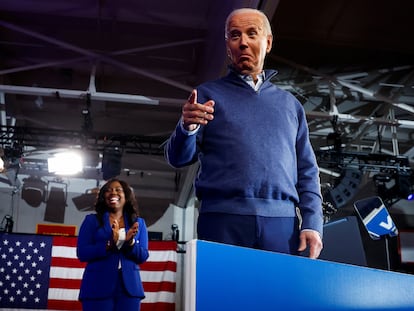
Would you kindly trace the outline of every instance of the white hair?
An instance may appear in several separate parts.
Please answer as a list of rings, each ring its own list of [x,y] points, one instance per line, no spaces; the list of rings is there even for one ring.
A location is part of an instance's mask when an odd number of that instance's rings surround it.
[[[241,9],[236,9],[231,12],[228,16],[225,23],[225,37],[227,40],[228,36],[228,28],[230,20],[234,15],[241,13],[255,13],[259,14],[262,18],[264,29],[266,33],[266,35],[272,35],[272,31],[270,23],[268,18],[262,11],[252,8],[239,8]]]

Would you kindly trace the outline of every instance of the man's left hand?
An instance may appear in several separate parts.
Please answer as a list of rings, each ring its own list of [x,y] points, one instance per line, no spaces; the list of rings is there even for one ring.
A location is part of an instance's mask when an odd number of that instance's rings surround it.
[[[300,241],[298,251],[301,252],[305,251],[308,246],[309,249],[309,258],[315,259],[318,258],[322,250],[323,246],[322,240],[319,233],[317,231],[309,230],[305,230],[301,232],[299,237]]]

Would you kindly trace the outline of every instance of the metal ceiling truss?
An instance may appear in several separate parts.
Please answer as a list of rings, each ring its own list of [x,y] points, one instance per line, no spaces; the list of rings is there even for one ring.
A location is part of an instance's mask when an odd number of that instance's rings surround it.
[[[351,149],[363,139],[370,138],[372,143],[370,152],[381,152],[385,151],[377,140],[387,133],[387,145],[390,141],[391,154],[396,155],[400,154],[399,144],[405,144],[404,152],[411,146],[414,126],[414,97],[412,87],[414,72],[414,66],[403,66],[381,69],[371,72],[364,71],[329,75],[322,72],[294,62],[272,54],[271,58],[290,67],[309,75],[301,78],[298,83],[297,72],[285,80],[283,76],[275,83],[281,87],[298,95],[304,105],[309,123],[311,139],[325,139],[328,132],[333,132],[332,123],[334,119],[342,128],[351,143],[344,148]],[[376,136],[371,138],[373,130],[376,129]]]
[[[131,135],[108,133],[91,133],[83,131],[55,130],[41,128],[10,126],[2,126],[0,130],[0,144],[4,149],[15,150],[21,148],[22,152],[25,146],[35,147],[41,149],[68,148],[97,151],[102,151],[107,148],[118,148],[125,153],[164,156],[163,145],[167,138],[162,136],[147,136]]]
[[[178,82],[172,79],[166,78],[148,71],[135,67],[117,60],[109,56],[93,52],[57,39],[24,28],[2,20],[0,20],[0,25],[11,30],[15,31],[52,44],[74,52],[76,52],[83,56],[84,58],[93,60],[95,62],[99,61],[110,64],[124,70],[158,81],[185,91],[191,92],[192,88],[187,85]],[[129,49],[131,50],[119,51],[112,55],[114,55],[135,52],[140,49]],[[177,43],[173,43],[173,45],[179,44],[180,45],[186,45],[195,42],[192,40],[188,40]],[[166,47],[164,45],[157,45],[152,48]],[[199,42],[201,38],[196,41]]]

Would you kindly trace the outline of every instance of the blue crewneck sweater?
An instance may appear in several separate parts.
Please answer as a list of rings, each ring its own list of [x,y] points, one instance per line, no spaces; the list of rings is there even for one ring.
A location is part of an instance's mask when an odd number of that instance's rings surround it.
[[[196,135],[187,135],[178,124],[166,146],[166,158],[173,167],[182,167],[200,160],[200,169],[195,182],[196,195],[201,202],[200,213],[209,212],[219,212],[235,214],[274,217],[295,217],[296,213],[295,207],[299,207],[302,219],[302,229],[312,229],[322,233],[322,216],[319,172],[313,150],[309,138],[305,112],[299,101],[291,94],[278,88],[269,80],[277,73],[273,71],[265,71],[266,79],[257,92],[234,72],[230,71],[228,75],[217,80],[204,83],[197,88],[198,102],[203,103],[211,99],[215,101],[214,119],[205,126],[201,126]]]

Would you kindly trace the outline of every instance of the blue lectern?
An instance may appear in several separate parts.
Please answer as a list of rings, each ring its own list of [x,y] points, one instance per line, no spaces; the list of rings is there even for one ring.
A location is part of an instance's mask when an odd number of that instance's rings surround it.
[[[193,240],[187,243],[185,280],[184,285],[184,303],[185,311],[247,311],[258,310],[263,311],[286,310],[414,310],[414,276],[400,273],[320,260],[313,260],[308,258],[246,248],[198,240]]]

